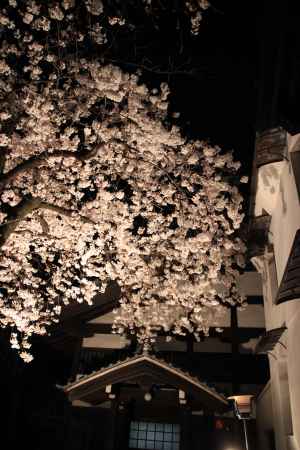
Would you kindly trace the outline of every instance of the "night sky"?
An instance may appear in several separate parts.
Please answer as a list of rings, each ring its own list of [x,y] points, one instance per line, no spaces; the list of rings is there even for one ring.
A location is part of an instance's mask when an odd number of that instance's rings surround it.
[[[167,81],[171,89],[171,106],[173,111],[179,111],[181,115],[178,122],[189,137],[207,140],[226,149],[234,150],[237,158],[243,162],[244,171],[249,173],[254,145],[256,106],[256,81],[258,70],[258,35],[260,26],[258,11],[255,7],[255,1],[238,2],[230,1],[213,1],[213,7],[205,13],[198,36],[191,36],[188,17],[181,16],[179,25],[178,17],[167,11],[161,16],[158,30],[152,21],[137,15],[133,22],[137,25],[134,34],[120,33],[116,38],[117,44],[109,49],[109,58],[127,70],[135,70],[140,67],[143,71],[143,79],[150,85],[156,85],[163,81]]]

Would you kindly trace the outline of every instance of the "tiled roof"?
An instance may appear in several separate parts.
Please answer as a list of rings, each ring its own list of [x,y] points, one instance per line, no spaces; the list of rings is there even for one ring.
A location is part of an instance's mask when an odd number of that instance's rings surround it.
[[[141,362],[147,362],[152,364],[157,367],[161,368],[170,373],[181,378],[185,381],[189,383],[194,387],[206,392],[208,394],[213,397],[224,405],[228,405],[228,401],[224,395],[217,392],[213,387],[209,387],[206,383],[200,382],[197,378],[165,361],[147,353],[142,353],[125,359],[109,365],[97,371],[95,371],[90,374],[77,377],[76,381],[69,383],[63,388],[67,395],[74,390],[85,385],[87,385],[93,381],[101,379],[101,377],[106,376],[123,368],[133,366]]]

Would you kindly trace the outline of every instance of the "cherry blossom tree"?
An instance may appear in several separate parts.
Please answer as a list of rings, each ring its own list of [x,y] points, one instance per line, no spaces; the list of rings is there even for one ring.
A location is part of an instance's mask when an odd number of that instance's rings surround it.
[[[70,0],[48,4],[31,1],[23,3],[19,10],[15,0],[9,0],[0,17],[2,39],[0,65],[0,150],[0,325],[11,328],[11,343],[25,361],[30,361],[30,335],[47,333],[47,327],[58,321],[62,307],[72,302],[86,302],[91,304],[96,293],[105,291],[108,282],[114,280],[120,285],[122,295],[114,326],[115,333],[136,333],[141,343],[154,338],[159,330],[181,334],[192,331],[196,337],[209,331],[228,304],[242,303],[243,299],[237,291],[236,279],[244,262],[245,247],[237,233],[243,219],[242,199],[237,186],[239,163],[234,161],[232,153],[225,153],[203,141],[188,140],[170,120],[168,106],[169,87],[163,82],[158,89],[151,89],[141,83],[137,75],[126,73],[116,66],[103,62],[102,58],[89,58],[89,42],[105,38],[100,29],[84,35],[74,29],[74,3]],[[88,13],[96,16],[103,13],[102,1],[85,1]],[[87,49],[85,57],[73,50],[77,45]]]

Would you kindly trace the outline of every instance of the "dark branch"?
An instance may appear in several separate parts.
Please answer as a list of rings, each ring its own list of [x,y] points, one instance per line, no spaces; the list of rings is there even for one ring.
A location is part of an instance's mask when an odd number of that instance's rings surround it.
[[[88,152],[75,152],[64,150],[56,150],[52,152],[45,151],[38,155],[35,155],[22,162],[12,169],[5,173],[0,176],[0,192],[4,189],[5,185],[14,179],[19,175],[27,170],[29,170],[37,167],[45,161],[50,158],[55,158],[59,157],[68,158],[74,158],[78,160],[83,161],[93,157],[98,150],[98,147],[94,151]]]
[[[76,210],[71,210],[52,204],[45,202],[39,198],[28,198],[23,200],[15,207],[14,207],[9,220],[1,225],[0,232],[0,247],[4,244],[9,237],[15,230],[18,225],[18,223],[25,219],[29,214],[38,209],[47,209],[68,217],[72,217],[76,214]],[[85,216],[77,215],[77,217],[84,223],[96,224],[95,222]]]

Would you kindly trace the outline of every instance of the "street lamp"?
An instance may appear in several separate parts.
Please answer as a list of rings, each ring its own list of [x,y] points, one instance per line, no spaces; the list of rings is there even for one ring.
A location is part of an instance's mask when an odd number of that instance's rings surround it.
[[[245,442],[246,450],[249,450],[249,446],[246,421],[250,419],[251,419],[252,407],[252,399],[253,395],[235,395],[237,396],[232,396],[228,398],[228,399],[233,401],[235,416],[240,420],[242,420],[243,424]]]

